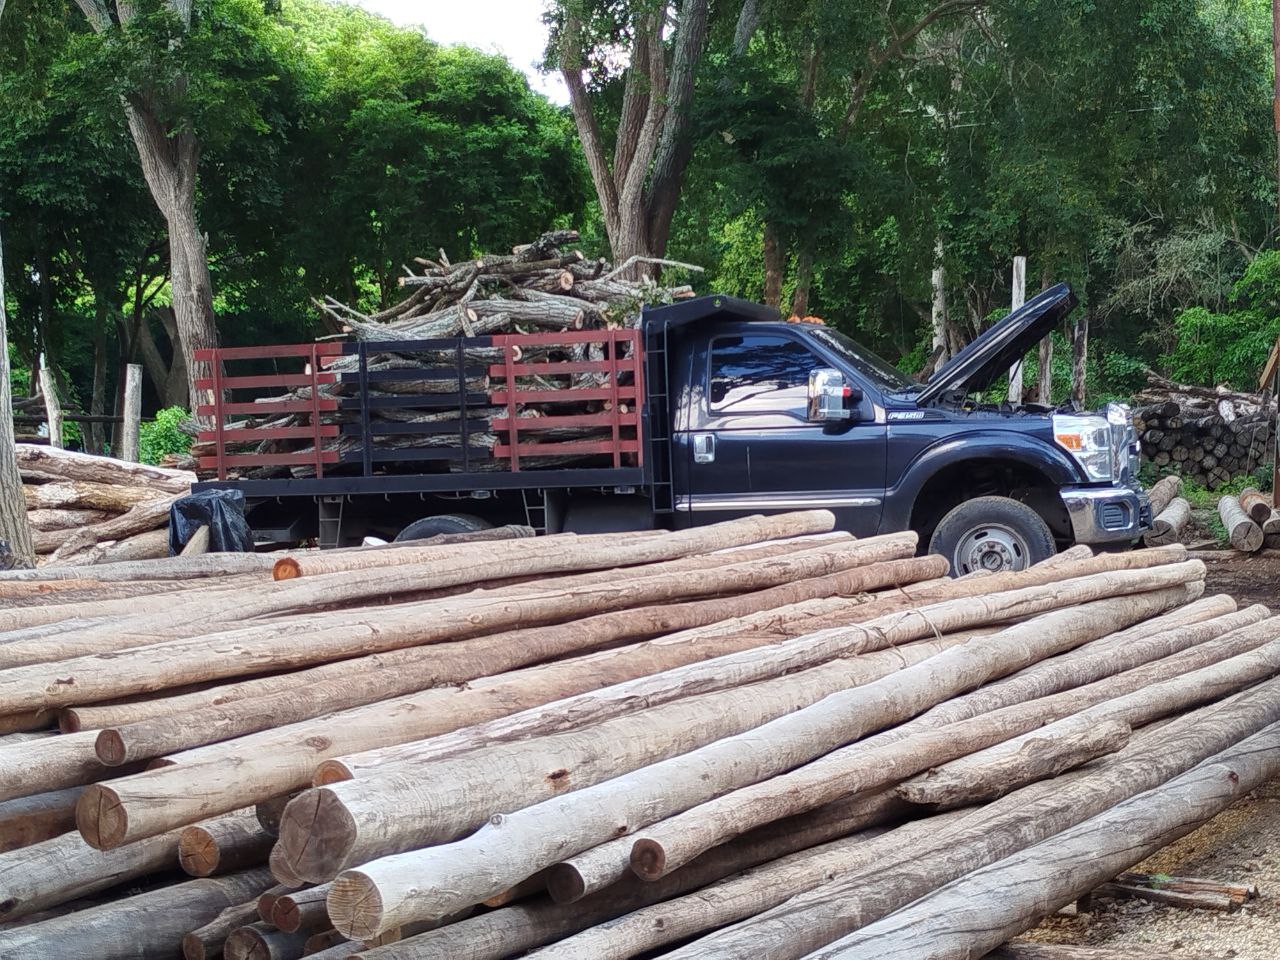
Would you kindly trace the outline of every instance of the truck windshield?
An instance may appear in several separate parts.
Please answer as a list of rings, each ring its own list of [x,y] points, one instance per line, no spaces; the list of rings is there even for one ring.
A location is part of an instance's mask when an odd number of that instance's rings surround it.
[[[907,392],[920,389],[920,385],[872,352],[843,334],[827,327],[809,330],[811,336],[823,345],[834,351],[844,360],[881,390],[886,393]]]

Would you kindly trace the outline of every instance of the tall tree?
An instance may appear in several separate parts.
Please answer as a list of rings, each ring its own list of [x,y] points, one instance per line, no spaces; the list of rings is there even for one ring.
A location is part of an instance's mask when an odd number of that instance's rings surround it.
[[[709,0],[684,0],[672,15],[665,0],[631,0],[620,4],[590,0],[563,0],[558,6],[558,42],[555,55],[569,92],[571,107],[614,257],[622,262],[633,256],[659,257],[664,254],[692,147],[689,134],[696,73],[705,53],[708,29]],[[615,60],[618,53],[627,61],[622,73],[622,96],[611,160],[605,142],[605,116],[609,110],[607,60]]]
[[[130,133],[138,152],[144,177],[168,228],[170,281],[178,344],[185,361],[189,392],[194,405],[195,350],[217,346],[212,287],[205,238],[200,228],[196,208],[198,174],[201,146],[190,119],[174,109],[188,94],[189,77],[182,69],[157,74],[122,91],[123,106]],[[136,4],[130,0],[74,0],[94,31],[113,43],[134,29],[154,40],[157,33],[169,33],[170,49],[181,46],[183,36],[192,28],[193,0],[147,0]]]
[[[27,519],[22,482],[16,458],[9,358],[3,263],[3,237],[0,235],[0,542],[8,543],[11,560],[0,554],[0,567],[10,565],[15,561],[29,564],[35,559],[30,530]],[[0,21],[2,21],[6,0],[0,0]]]

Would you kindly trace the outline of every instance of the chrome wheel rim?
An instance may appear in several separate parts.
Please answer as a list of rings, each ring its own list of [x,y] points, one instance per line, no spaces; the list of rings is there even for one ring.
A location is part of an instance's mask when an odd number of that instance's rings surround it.
[[[1026,569],[1029,565],[1029,548],[1025,539],[1010,527],[996,523],[986,523],[969,530],[960,538],[953,557],[953,564],[958,576],[980,571],[989,572],[1017,571]]]

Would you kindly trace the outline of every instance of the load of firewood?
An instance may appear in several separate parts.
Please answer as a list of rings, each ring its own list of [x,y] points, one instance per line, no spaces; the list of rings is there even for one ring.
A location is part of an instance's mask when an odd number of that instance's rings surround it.
[[[17,444],[16,448],[36,554],[41,565],[82,566],[112,562],[160,558],[169,555],[168,528],[170,507],[177,499],[188,494],[196,478],[193,473],[78,453],[43,445]]]
[[[1275,406],[1270,402],[1264,407],[1262,397],[1228,390],[1224,387],[1206,388],[1176,383],[1149,372],[1147,389],[1136,395],[1134,417],[1144,456],[1160,468],[1192,479],[1212,490],[1269,462],[1268,454],[1274,442]]]
[[[646,276],[630,279],[631,274],[653,266],[700,272],[699,266],[637,256],[614,268],[606,259],[590,259],[568,247],[580,238],[575,230],[549,232],[531,244],[517,246],[510,255],[488,255],[454,264],[441,250],[436,260],[418,259],[420,271],[400,278],[406,297],[378,313],[364,313],[331,297],[314,301],[335,335],[372,342],[405,341],[405,349],[384,348],[367,356],[369,411],[372,422],[432,425],[434,429],[385,431],[375,440],[380,451],[435,446],[458,448],[460,427],[452,432],[441,425],[459,421],[457,405],[434,410],[404,402],[407,398],[460,393],[456,351],[410,349],[408,341],[507,334],[635,328],[643,306],[668,303],[693,295],[692,286],[663,286]],[[510,415],[505,405],[470,405],[467,416],[483,425],[467,435],[467,445],[474,455],[468,470],[504,469],[504,464],[491,458],[503,432],[491,424]],[[600,362],[608,357],[604,342],[581,342],[516,350],[520,362]],[[612,400],[593,399],[520,404],[517,415],[524,418],[583,415],[609,410]],[[358,394],[359,357],[348,355],[326,360],[325,373],[337,375],[337,382],[319,386],[323,398],[349,398]],[[492,389],[485,365],[502,361],[504,349],[484,346],[467,349],[463,360],[472,366],[462,385],[468,394],[485,394]],[[523,375],[520,383],[542,390],[603,387],[611,375],[595,371],[566,374]],[[577,425],[531,434],[528,443],[599,439],[612,435],[608,426]],[[310,439],[247,442],[231,448],[232,453],[304,453],[315,450]],[[291,428],[306,424],[309,413],[267,414],[234,423],[237,428]],[[354,457],[362,442],[359,436],[345,432],[324,442],[324,449]],[[522,460],[522,468],[580,462],[582,458],[537,454]],[[325,423],[354,424],[360,421],[358,410],[342,408],[325,415]],[[410,466],[414,471],[460,469],[447,458],[433,463],[417,459]],[[259,402],[310,399],[312,389],[306,385],[281,396],[259,397]],[[287,472],[282,468],[258,467],[237,472],[239,476],[258,478]],[[311,465],[293,466],[293,475],[310,475]],[[209,455],[210,444],[198,442],[192,452]],[[394,459],[378,457],[384,469],[395,469]]]
[[[1025,571],[949,580],[944,558],[918,555],[913,532],[858,539],[834,532],[831,513],[814,511],[669,532],[515,539],[294,553],[280,558],[225,556],[162,561],[132,580],[51,580],[54,571],[0,576],[0,730],[27,732],[0,740],[0,921],[35,922],[0,928],[0,957],[71,957],[227,957],[497,960],[535,950],[538,958],[979,957],[1193,829],[1280,770],[1280,617],[1204,592],[1205,567],[1178,545],[1120,554],[1076,547]],[[188,577],[159,579],[166,563]]]

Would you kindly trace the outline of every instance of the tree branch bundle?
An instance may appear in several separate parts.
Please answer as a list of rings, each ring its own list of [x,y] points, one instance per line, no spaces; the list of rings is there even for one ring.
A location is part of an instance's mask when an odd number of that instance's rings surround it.
[[[120,580],[0,577],[0,587],[32,587],[0,620],[0,719],[43,735],[0,741],[0,904],[34,921],[0,932],[0,955],[133,957],[144,940],[148,956],[293,958],[320,949],[394,960],[496,960],[533,949],[541,959],[630,957],[677,947],[674,957],[800,957],[893,920],[943,888],[1064,837],[1142,795],[1204,796],[1178,779],[1215,754],[1236,761],[1246,740],[1280,722],[1280,618],[1204,593],[1204,566],[1177,545],[1125,554],[1074,553],[1040,569],[952,581],[941,558],[916,556],[912,534],[856,540],[830,533],[831,515],[814,512],[636,537],[558,537],[294,556],[291,578],[276,580],[264,564],[218,571],[173,557],[186,579],[146,566],[156,609],[138,609],[150,594],[119,595]],[[1007,939],[1035,919],[1024,910],[1011,920],[990,903],[992,929]],[[1141,821],[1153,839],[1166,820],[1155,800]],[[1097,887],[1131,867],[1111,856]],[[59,709],[76,733],[46,734]],[[177,868],[218,878],[176,881]],[[1276,761],[1250,761],[1249,779]]]

